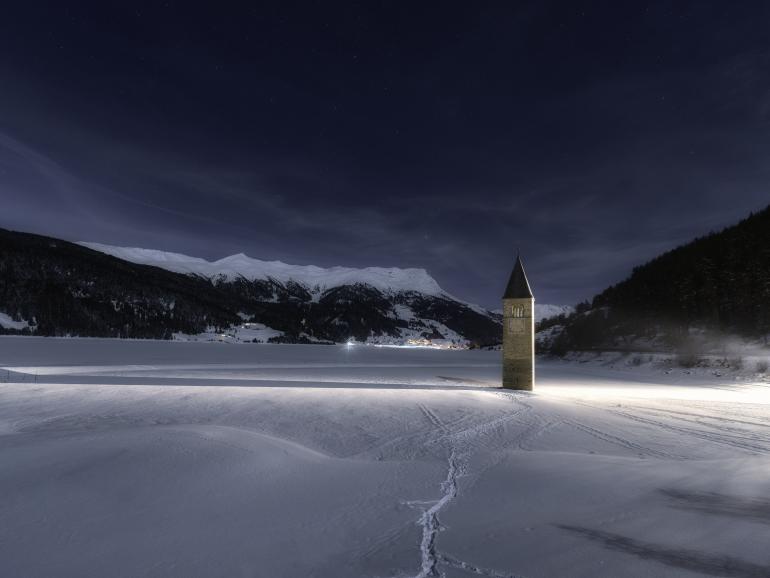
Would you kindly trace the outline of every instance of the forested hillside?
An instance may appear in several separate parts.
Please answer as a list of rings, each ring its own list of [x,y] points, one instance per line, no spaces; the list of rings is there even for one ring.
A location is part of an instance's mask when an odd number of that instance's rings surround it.
[[[38,335],[66,335],[141,338],[170,338],[173,332],[197,333],[211,326],[224,327],[237,322],[237,304],[225,298],[209,283],[203,279],[171,273],[158,268],[132,264],[81,246],[52,238],[0,229],[0,310],[13,318],[27,321]]]
[[[629,278],[605,290],[593,298],[592,302],[579,307],[576,314],[563,321],[563,328],[552,341],[551,348],[558,351],[603,347],[622,347],[656,339],[660,344],[675,346],[689,335],[693,328],[763,339],[770,331],[770,206],[733,226],[698,239],[661,255],[646,264],[635,268]]]

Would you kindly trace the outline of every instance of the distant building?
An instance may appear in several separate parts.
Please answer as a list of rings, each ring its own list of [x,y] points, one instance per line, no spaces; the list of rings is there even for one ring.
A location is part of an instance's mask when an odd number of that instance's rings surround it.
[[[511,389],[532,391],[534,384],[534,370],[535,366],[534,351],[534,298],[520,258],[518,255],[503,297],[503,387]]]

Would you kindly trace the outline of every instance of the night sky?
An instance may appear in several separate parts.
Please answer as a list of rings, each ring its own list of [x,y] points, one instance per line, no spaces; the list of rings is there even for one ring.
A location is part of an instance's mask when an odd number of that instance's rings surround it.
[[[195,9],[190,2],[68,3],[6,2],[0,10],[0,226],[70,239],[171,250],[213,259],[242,251],[255,258],[321,265],[425,267],[451,294],[496,308],[519,247],[538,301],[570,305],[627,276],[632,267],[677,244],[729,224],[770,202],[770,2],[596,2],[336,3],[326,2],[214,3]]]

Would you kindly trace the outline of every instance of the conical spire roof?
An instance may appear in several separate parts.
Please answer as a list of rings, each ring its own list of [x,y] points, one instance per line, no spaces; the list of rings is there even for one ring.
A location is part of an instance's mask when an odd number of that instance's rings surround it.
[[[510,277],[504,294],[503,299],[522,298],[533,298],[533,296],[520,256],[517,255],[516,262]]]

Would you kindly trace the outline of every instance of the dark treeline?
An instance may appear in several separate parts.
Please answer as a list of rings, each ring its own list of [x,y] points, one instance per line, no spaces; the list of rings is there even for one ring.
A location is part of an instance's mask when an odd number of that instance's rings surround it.
[[[655,339],[674,347],[679,346],[694,328],[754,338],[766,337],[770,332],[770,207],[720,232],[713,233],[665,253],[645,264],[635,268],[629,278],[595,296],[590,304],[581,304],[575,314],[563,321],[564,329],[552,342],[552,349],[557,352],[604,347],[624,347]]]

